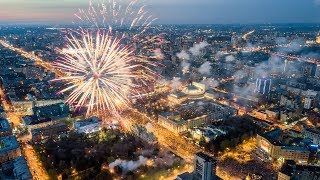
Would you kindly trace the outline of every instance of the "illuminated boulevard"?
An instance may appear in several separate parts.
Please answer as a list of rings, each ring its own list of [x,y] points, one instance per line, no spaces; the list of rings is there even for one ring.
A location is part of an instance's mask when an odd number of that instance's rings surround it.
[[[28,143],[22,143],[22,147],[23,151],[22,151],[29,165],[29,167],[33,167],[31,169],[31,174],[32,172],[34,178],[37,179],[41,180],[44,179],[44,180],[49,179],[49,177],[46,171],[36,154],[32,146],[27,144]],[[8,120],[15,125],[13,126],[16,127],[20,124],[20,122],[21,116],[19,112],[15,112],[13,111],[13,107],[7,102],[2,88],[0,88],[0,95],[2,99],[2,103],[8,117]]]
[[[37,65],[41,66],[46,69],[54,73],[59,77],[60,76],[62,76],[62,73],[58,70],[51,64],[50,63],[43,60],[35,55],[20,48],[13,47],[12,45],[8,44],[3,40],[0,40],[0,44],[5,47],[20,54],[22,56],[26,58],[33,59]]]
[[[26,143],[22,143],[22,151],[27,161],[34,179],[39,180],[45,180],[49,179],[49,177],[45,169],[32,146]],[[2,90],[2,86],[0,89],[0,93],[2,104],[10,122],[13,123],[13,124],[15,128],[20,125],[21,118],[22,116],[20,112],[14,111],[14,109],[12,105],[8,102],[3,89]],[[35,56],[20,49],[7,45],[4,41],[0,41],[1,44],[11,50],[19,52],[21,55],[27,58],[33,58],[37,59],[39,65],[40,64],[44,66],[42,67],[49,67],[53,68],[51,66],[47,66],[48,64],[49,63],[45,63],[39,62],[40,59],[35,57]]]

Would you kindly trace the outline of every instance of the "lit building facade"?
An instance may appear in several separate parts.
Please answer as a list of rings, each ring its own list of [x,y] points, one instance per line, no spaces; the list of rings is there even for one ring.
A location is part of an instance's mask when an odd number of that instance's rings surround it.
[[[216,160],[213,158],[201,152],[200,152],[195,155],[194,165],[195,163],[195,168],[194,172],[193,177],[194,180],[211,180],[215,179],[216,175]]]
[[[203,100],[205,101],[199,101],[196,100],[192,101],[188,101],[188,103],[182,105],[176,108],[176,111],[171,111],[160,114],[158,118],[158,123],[162,126],[173,132],[178,133],[183,132],[195,127],[202,127],[210,125],[213,122],[222,120],[237,114],[237,110],[231,107],[209,101]]]
[[[45,127],[34,129],[31,132],[32,137],[32,141],[35,143],[39,143],[48,139],[48,138],[55,137],[68,132],[69,130],[68,126],[63,122],[56,124],[47,126]]]
[[[259,79],[259,77],[256,81],[256,86],[254,91],[255,93],[259,93],[265,95],[263,94],[268,94],[271,90],[272,80],[270,79],[263,79],[265,78]]]
[[[82,134],[89,134],[97,132],[101,130],[101,120],[100,120],[96,117],[92,117],[90,118],[86,118],[88,119],[81,120],[74,122],[74,127],[77,133]]]
[[[312,139],[313,143],[316,144],[320,145],[320,133],[317,131],[309,128],[305,128],[307,129],[304,129],[303,134],[304,138],[308,138]]]
[[[233,33],[231,38],[231,42],[232,48],[236,49],[238,47],[239,39],[237,35],[235,34],[237,33]]]
[[[283,162],[287,160],[292,160],[299,164],[307,164],[309,159],[310,153],[309,149],[305,147],[301,146],[291,146],[283,145],[279,139],[280,138],[273,138],[272,136],[274,135],[275,131],[282,131],[278,129],[276,129],[268,133],[261,135],[258,134],[256,139],[257,147],[257,152],[262,156],[272,160],[277,160]]]
[[[182,119],[180,114],[176,113],[170,114],[172,113],[165,113],[160,115],[159,116],[158,123],[162,126],[171,131],[177,133],[183,132],[194,127],[197,127],[202,126],[208,124],[208,116],[206,115],[204,115],[197,117],[189,119]]]
[[[192,82],[192,83],[182,88],[181,92],[177,92],[169,95],[168,98],[169,102],[173,105],[176,105],[181,104],[188,100],[195,100],[204,99],[205,97],[206,89],[205,85],[200,83]]]

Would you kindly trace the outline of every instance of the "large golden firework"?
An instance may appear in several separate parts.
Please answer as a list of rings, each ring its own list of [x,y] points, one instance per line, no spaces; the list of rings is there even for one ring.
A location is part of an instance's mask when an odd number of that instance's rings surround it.
[[[117,114],[125,107],[130,105],[130,97],[139,95],[139,85],[146,84],[153,80],[157,75],[154,70],[158,63],[154,60],[159,58],[159,54],[162,55],[157,46],[163,42],[161,35],[152,35],[149,32],[151,22],[155,20],[144,10],[145,6],[139,6],[136,0],[132,1],[128,0],[106,0],[97,2],[97,4],[91,1],[88,10],[81,10],[75,15],[82,25],[79,30],[68,35],[67,38],[68,49],[60,52],[63,54],[62,59],[56,62],[56,67],[63,71],[63,76],[56,79],[66,82],[67,87],[60,92],[63,93],[70,92],[67,103],[77,103],[79,107],[87,106],[87,115],[95,111],[102,111],[106,110],[112,114]]]

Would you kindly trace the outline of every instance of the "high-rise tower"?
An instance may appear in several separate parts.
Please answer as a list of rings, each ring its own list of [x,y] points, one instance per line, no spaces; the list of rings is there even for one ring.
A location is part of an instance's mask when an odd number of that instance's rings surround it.
[[[215,179],[216,175],[216,160],[213,158],[201,152],[200,152],[195,155],[195,167],[193,179],[196,180],[211,180]]]

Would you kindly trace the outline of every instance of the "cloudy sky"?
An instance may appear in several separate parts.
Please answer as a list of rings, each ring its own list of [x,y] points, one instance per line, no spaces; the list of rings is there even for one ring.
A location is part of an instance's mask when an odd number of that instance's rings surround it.
[[[167,24],[219,24],[242,23],[320,23],[320,0],[143,0],[148,4],[151,12],[159,19],[156,23]],[[88,0],[0,0],[0,23],[49,23],[47,24],[71,23],[75,12],[80,8],[85,8],[88,4]]]

